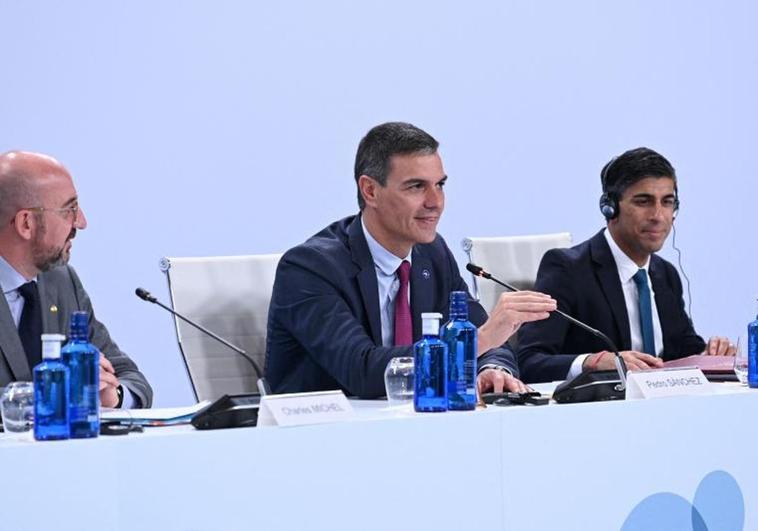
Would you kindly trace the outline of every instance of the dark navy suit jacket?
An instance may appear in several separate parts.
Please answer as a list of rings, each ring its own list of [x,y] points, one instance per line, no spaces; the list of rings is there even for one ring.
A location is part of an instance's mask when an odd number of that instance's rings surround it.
[[[603,332],[622,350],[631,350],[631,335],[625,301],[615,261],[602,231],[590,239],[570,249],[553,249],[545,254],[540,265],[534,290],[551,295],[556,300],[559,309]],[[609,349],[600,339],[569,323],[558,315],[552,315],[548,320],[524,324],[519,332],[518,357],[523,381],[530,383],[565,379],[576,355]],[[680,278],[673,265],[653,253],[650,260],[649,271],[662,330],[664,350],[663,359],[670,360],[701,353],[705,347],[703,339],[695,333],[692,323],[685,311]]]
[[[385,395],[383,376],[387,364],[392,357],[412,355],[412,347],[382,347],[380,311],[375,267],[362,228],[360,216],[351,216],[332,224],[302,244],[285,253],[278,266],[269,312],[265,374],[275,393],[342,389],[346,394],[366,398],[374,398]],[[451,252],[439,234],[431,244],[418,244],[413,247],[410,291],[414,341],[421,337],[421,312],[437,312],[443,314],[443,322],[447,320],[449,293],[456,290],[468,290]],[[492,350],[479,358],[479,364],[492,363],[505,367],[518,377],[514,354],[507,347]],[[488,317],[479,303],[469,299],[469,320],[480,327]]]

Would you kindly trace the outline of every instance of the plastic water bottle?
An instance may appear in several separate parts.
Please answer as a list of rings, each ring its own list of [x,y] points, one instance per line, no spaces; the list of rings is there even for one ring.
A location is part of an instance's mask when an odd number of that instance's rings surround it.
[[[422,313],[422,339],[414,344],[415,383],[414,404],[415,410],[419,412],[438,412],[447,410],[447,370],[448,352],[447,345],[439,339],[439,325],[442,315],[438,313]]]
[[[447,378],[448,386],[448,410],[475,410],[477,400],[476,389],[477,367],[477,327],[468,321],[468,293],[464,291],[455,291],[450,293],[450,320],[441,328],[440,335],[443,341],[447,344],[449,353]]]
[[[752,388],[758,388],[758,316],[756,319],[748,324],[748,385]]]
[[[71,317],[69,342],[62,348],[62,358],[70,373],[69,417],[71,438],[86,438],[98,436],[100,420],[99,415],[99,351],[88,341],[89,322],[89,315],[85,312],[73,312]]]
[[[35,399],[34,404],[34,436],[36,440],[56,440],[69,438],[69,370],[61,360],[61,343],[65,340],[65,336],[58,334],[43,334],[41,338],[42,342],[42,362],[34,368],[33,377]]]

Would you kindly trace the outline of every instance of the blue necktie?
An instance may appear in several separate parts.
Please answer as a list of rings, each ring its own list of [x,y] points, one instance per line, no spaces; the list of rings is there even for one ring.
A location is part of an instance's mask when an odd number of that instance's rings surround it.
[[[647,274],[644,269],[639,269],[633,278],[638,289],[638,298],[640,322],[643,344],[643,351],[651,355],[656,356],[652,314],[651,299]]]

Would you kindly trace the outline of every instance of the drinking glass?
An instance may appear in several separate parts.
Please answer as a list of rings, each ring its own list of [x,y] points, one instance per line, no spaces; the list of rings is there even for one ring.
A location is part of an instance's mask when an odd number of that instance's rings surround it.
[[[28,432],[33,428],[34,414],[34,390],[32,382],[13,382],[5,387],[0,397],[0,413],[2,416],[3,425],[6,433],[23,433]]]
[[[414,357],[397,357],[390,360],[386,368],[384,376],[386,393],[390,406],[397,406],[409,404],[413,401],[415,380],[414,361]]]
[[[748,375],[748,359],[746,343],[741,336],[737,338],[736,349],[734,360],[734,371],[741,385],[747,385]]]

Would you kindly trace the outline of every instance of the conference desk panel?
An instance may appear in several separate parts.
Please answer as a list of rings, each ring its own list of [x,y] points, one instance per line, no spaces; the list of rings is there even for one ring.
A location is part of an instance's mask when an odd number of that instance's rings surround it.
[[[0,519],[0,529],[16,529],[129,529],[193,530],[402,529],[489,529],[501,525],[500,449],[493,442],[500,439],[500,426],[486,415],[441,414],[431,418],[376,411],[387,403],[357,403],[359,419],[353,422],[292,428],[249,428],[198,432],[188,427],[148,429],[145,434],[43,443],[6,443],[0,446],[5,472],[19,475],[19,481],[12,490],[6,481],[0,487],[4,504],[12,499],[16,510]],[[76,505],[83,507],[77,513],[94,517],[89,521],[70,518]],[[42,487],[56,494],[42,502]],[[31,496],[25,500],[20,494],[19,488]]]
[[[709,530],[755,530],[758,525],[754,512],[758,498],[758,467],[751,457],[758,435],[754,416],[758,411],[758,393],[730,384],[719,384],[717,388],[726,393],[713,396],[693,396],[583,404],[568,404],[542,407],[537,411],[517,409],[502,417],[503,448],[521,456],[504,465],[503,478],[505,485],[517,478],[526,478],[521,489],[509,489],[503,500],[504,530],[614,530],[618,529],[637,530],[691,530],[691,511],[697,488],[702,487],[698,508]],[[744,527],[731,525],[743,511],[745,519]],[[513,434],[521,436],[529,442],[521,445]],[[711,495],[714,486],[719,493],[717,499]]]
[[[484,411],[437,414],[413,414],[387,408],[384,402],[356,402],[357,421],[292,428],[269,427],[198,432],[189,427],[153,428],[141,434],[85,440],[38,443],[0,439],[3,478],[0,487],[4,507],[0,529],[29,529],[296,530],[356,530],[423,529],[438,530],[621,529],[631,514],[627,529],[656,529],[633,525],[646,515],[637,505],[652,494],[668,492],[681,498],[675,505],[665,495],[653,509],[669,524],[661,529],[692,529],[672,526],[705,477],[715,471],[722,487],[726,476],[735,482],[745,503],[745,529],[755,529],[758,524],[750,509],[758,490],[749,451],[758,431],[748,419],[758,407],[758,394],[730,386],[731,392],[708,397],[684,397],[643,401],[508,408],[489,407]],[[734,507],[731,495],[710,503],[720,509]]]

